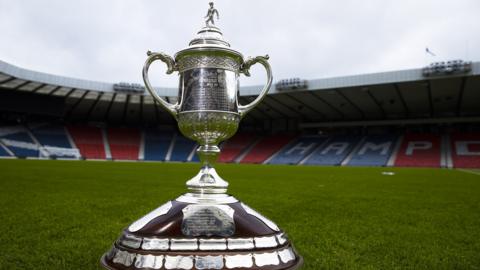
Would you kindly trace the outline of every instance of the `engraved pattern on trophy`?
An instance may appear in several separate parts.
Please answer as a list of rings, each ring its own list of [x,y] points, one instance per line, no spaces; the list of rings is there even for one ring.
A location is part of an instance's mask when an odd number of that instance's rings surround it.
[[[205,19],[206,26],[199,31],[188,47],[176,53],[173,58],[163,53],[149,53],[143,68],[143,77],[146,88],[159,104],[174,117],[182,134],[200,145],[197,150],[201,165],[200,171],[186,183],[189,192],[164,204],[138,220],[126,228],[110,250],[102,257],[101,262],[105,268],[113,270],[136,269],[170,269],[174,270],[187,269],[220,269],[293,270],[300,268],[303,261],[294,248],[284,232],[273,222],[227,193],[228,183],[218,175],[214,167],[220,153],[219,144],[232,136],[237,132],[241,118],[262,101],[271,86],[272,74],[267,55],[249,58],[245,62],[241,53],[230,48],[230,44],[223,39],[223,35],[219,28],[214,26],[214,16],[219,13],[210,2],[210,8]],[[180,79],[177,103],[172,104],[162,98],[150,84],[148,71],[151,64],[158,59],[167,65],[166,73],[170,74],[177,71]],[[254,101],[246,105],[238,104],[240,73],[250,77],[250,67],[258,62],[265,68],[267,75],[267,82]]]
[[[185,236],[195,236],[193,237],[203,236],[212,237],[210,236],[227,237],[232,236],[235,232],[235,226],[233,218],[234,209],[226,205],[213,206],[209,205],[189,205],[183,209],[182,232]]]
[[[211,67],[224,69],[229,70],[236,72],[240,69],[240,64],[236,61],[234,59],[211,55],[207,57],[203,56],[192,56],[183,58],[178,60],[176,64],[179,72],[183,72],[190,69],[202,67]]]
[[[183,82],[182,89],[183,95],[180,106],[180,110],[183,112],[188,111],[210,111],[222,111],[237,112],[236,93],[237,74],[231,71],[217,68],[201,68],[199,69],[193,69],[182,72],[182,76],[181,81]]]

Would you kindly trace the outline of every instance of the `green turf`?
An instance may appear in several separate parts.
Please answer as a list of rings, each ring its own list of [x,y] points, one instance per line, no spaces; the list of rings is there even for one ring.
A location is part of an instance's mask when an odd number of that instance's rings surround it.
[[[452,170],[428,169],[354,168],[240,165],[220,165],[217,170],[231,183],[230,192],[278,223],[287,233],[305,259],[305,269],[478,269],[480,262],[480,175]],[[198,168],[196,164],[133,163],[107,162],[5,160],[0,160],[0,269],[100,269],[98,262],[101,255],[108,249],[124,227],[164,202],[176,197],[185,191],[184,182],[196,173]],[[394,176],[380,174],[384,170],[395,171]]]

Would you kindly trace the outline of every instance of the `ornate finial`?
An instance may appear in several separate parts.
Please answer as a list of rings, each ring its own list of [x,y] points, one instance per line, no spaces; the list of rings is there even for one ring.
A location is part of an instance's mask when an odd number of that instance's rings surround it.
[[[214,4],[215,3],[211,2],[209,3],[210,7],[208,10],[207,14],[205,17],[206,21],[205,22],[207,27],[210,27],[215,25],[214,18],[215,13],[218,21],[219,17],[219,12],[214,8]]]

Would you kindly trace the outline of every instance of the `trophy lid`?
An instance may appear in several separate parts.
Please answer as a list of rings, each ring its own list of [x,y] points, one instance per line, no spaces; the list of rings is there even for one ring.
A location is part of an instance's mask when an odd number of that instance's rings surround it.
[[[190,42],[188,47],[180,51],[175,54],[175,58],[177,59],[182,56],[187,55],[192,52],[199,51],[218,51],[226,53],[235,56],[235,58],[239,57],[239,61],[243,63],[243,55],[239,52],[230,48],[230,44],[224,39],[222,31],[216,26],[213,18],[216,13],[218,18],[218,11],[211,6],[206,17],[206,26],[202,27],[197,33],[197,34]]]
[[[189,46],[198,45],[212,45],[210,44],[228,47],[230,47],[230,44],[223,38],[223,34],[219,28],[214,26],[207,26],[199,30],[196,37],[189,43]]]

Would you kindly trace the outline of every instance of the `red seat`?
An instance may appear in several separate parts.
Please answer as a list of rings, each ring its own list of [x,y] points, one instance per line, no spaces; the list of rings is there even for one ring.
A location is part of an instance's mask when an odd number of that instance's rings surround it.
[[[140,142],[140,131],[136,129],[120,128],[108,128],[107,132],[108,136],[108,141],[110,148],[111,154],[113,159],[126,160],[137,160],[139,156]]]
[[[256,137],[254,134],[246,133],[239,133],[227,141],[222,145],[222,150],[219,158],[219,162],[233,162],[248,146],[252,144]]]
[[[80,152],[82,156],[88,159],[106,159],[105,151],[102,134],[100,129],[95,127],[83,126],[68,126],[67,128],[71,136]]]
[[[253,148],[241,161],[241,163],[262,163],[274,154],[291,141],[294,137],[294,135],[282,134],[284,135],[273,135],[262,138]]]
[[[404,138],[399,151],[395,162],[395,166],[406,167],[440,167],[441,163],[441,136],[432,134],[406,134]]]

